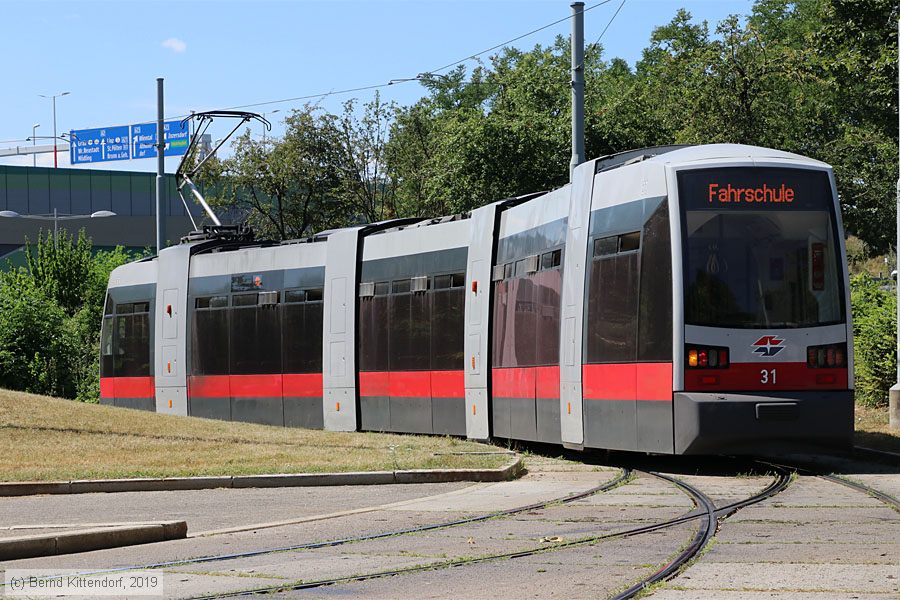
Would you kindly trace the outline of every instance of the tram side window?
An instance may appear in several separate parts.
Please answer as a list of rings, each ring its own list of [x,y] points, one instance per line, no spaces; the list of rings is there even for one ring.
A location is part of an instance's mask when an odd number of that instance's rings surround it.
[[[543,251],[529,267],[530,257],[514,261],[503,266],[503,279],[494,282],[492,367],[517,367],[551,365],[559,364],[559,338],[562,271],[562,249]]]
[[[389,367],[391,371],[403,371],[426,370],[430,368],[431,331],[429,297],[428,293],[410,293],[410,279],[393,281],[390,301]]]
[[[271,297],[258,293],[233,294],[230,321],[229,359],[230,373],[234,375],[250,374],[282,373],[281,328],[281,313],[277,301],[271,304]],[[265,304],[260,304],[261,299],[265,300]]]
[[[669,226],[668,203],[662,200],[644,225],[643,238],[643,248],[641,256],[640,299],[638,333],[638,361],[672,361],[672,331],[673,325],[672,302],[671,246]]]
[[[150,375],[150,351],[151,335],[149,323],[149,302],[123,303],[114,305],[108,298],[106,312],[108,313],[102,324],[101,347],[101,377],[144,377]]]
[[[373,296],[360,299],[359,307],[360,363],[360,370],[368,372],[382,372],[390,370],[389,351],[390,317],[389,282],[374,282],[373,289]]]
[[[321,288],[303,290],[289,290],[285,292],[282,310],[282,352],[284,373],[322,373],[322,322],[323,308]]]
[[[587,339],[587,363],[611,362],[634,362],[637,358],[636,348],[638,305],[638,252],[627,251],[614,254],[601,254],[592,261],[588,302],[589,325]]]
[[[195,300],[195,310],[193,316],[192,339],[192,373],[199,375],[226,375],[229,371],[229,323],[228,296],[221,295],[199,298]]]
[[[435,276],[434,291],[429,293],[431,300],[431,370],[459,370],[464,368],[464,336],[465,272]]]

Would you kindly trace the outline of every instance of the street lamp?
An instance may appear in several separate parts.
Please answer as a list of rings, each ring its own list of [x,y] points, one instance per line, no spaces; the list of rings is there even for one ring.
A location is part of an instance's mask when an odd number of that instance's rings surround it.
[[[70,94],[69,90],[64,92],[50,96],[39,94],[40,97],[52,99],[53,121],[53,137],[57,139],[56,114],[56,98],[64,96]],[[57,146],[54,140],[54,168],[57,168]]]
[[[52,220],[54,224],[54,246],[56,246],[58,231],[58,222],[62,220],[72,220],[88,218],[100,218],[116,216],[115,212],[104,210],[96,211],[90,214],[75,215],[69,214],[59,214],[55,207],[53,213],[44,215],[23,215],[15,211],[9,210],[0,211],[0,217],[5,218],[18,218],[38,220]]]
[[[77,140],[77,137],[73,134],[64,133],[59,136],[38,136],[34,135],[26,139],[25,141],[32,141],[33,145],[37,139],[54,139],[54,162],[56,165],[56,147],[57,149],[56,141],[59,140],[66,141],[72,144],[74,140]]]
[[[32,130],[32,145],[35,146],[36,142],[35,138],[36,130],[40,125],[39,123],[35,123],[33,126]],[[36,153],[33,148],[33,167],[36,167]]]
[[[264,121],[267,117],[267,115],[274,114],[282,111],[280,110],[282,109],[275,109],[275,110],[268,112],[263,112],[262,114]],[[266,138],[266,127],[265,125],[263,126],[262,141],[265,142]]]

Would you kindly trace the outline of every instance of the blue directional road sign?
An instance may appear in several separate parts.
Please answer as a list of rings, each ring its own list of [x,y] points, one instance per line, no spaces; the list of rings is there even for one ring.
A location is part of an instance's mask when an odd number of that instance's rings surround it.
[[[129,132],[129,126],[119,126],[115,127],[79,130],[70,131],[70,164],[78,164],[122,160],[127,160],[131,159]]]
[[[157,150],[155,146],[157,142],[157,123],[148,123],[131,126],[132,157],[136,159],[145,158],[152,158],[157,156]],[[183,126],[180,120],[164,122],[165,156],[177,156],[184,155],[189,145],[189,132],[187,122]]]

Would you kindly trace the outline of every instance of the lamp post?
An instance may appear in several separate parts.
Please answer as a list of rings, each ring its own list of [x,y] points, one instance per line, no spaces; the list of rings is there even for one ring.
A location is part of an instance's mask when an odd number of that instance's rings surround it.
[[[36,144],[35,136],[36,130],[41,125],[38,123],[33,124],[32,133],[33,156],[33,167],[36,167],[36,152],[34,151],[34,147]]]
[[[64,133],[59,136],[38,136],[34,135],[26,139],[25,141],[32,141],[33,145],[34,145],[37,139],[54,139],[54,162],[56,165],[56,152],[57,148],[56,141],[59,140],[69,142],[67,143],[71,144],[78,138],[73,134]]]
[[[40,97],[45,98],[52,98],[53,122],[53,137],[57,139],[56,114],[56,98],[64,96],[70,94],[69,90],[55,95],[50,96],[39,94]],[[54,140],[54,168],[57,168],[57,146]]]
[[[0,211],[0,217],[5,218],[18,218],[49,221],[52,220],[54,225],[54,230],[53,237],[55,247],[57,243],[58,227],[58,222],[62,220],[72,220],[90,218],[102,218],[116,216],[115,212],[104,210],[96,211],[90,214],[75,215],[69,214],[59,214],[55,207],[52,214],[32,215],[23,215],[15,211],[9,210]]]
[[[281,112],[281,109],[276,109],[267,113],[265,112],[262,113],[263,118],[266,119],[267,115],[274,114]],[[267,127],[263,126],[262,141],[265,142],[266,138],[266,128]]]

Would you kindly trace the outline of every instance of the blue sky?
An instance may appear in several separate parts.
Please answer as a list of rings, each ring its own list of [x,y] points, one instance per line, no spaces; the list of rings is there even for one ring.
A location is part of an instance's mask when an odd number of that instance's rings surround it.
[[[0,95],[0,149],[24,144],[34,123],[42,123],[37,135],[52,135],[51,103],[37,94],[72,93],[57,100],[58,131],[143,122],[155,119],[155,78],[166,78],[166,115],[235,106],[382,83],[428,71],[569,15],[569,0],[417,1],[229,1],[217,0],[166,2],[141,1],[63,2],[5,0],[0,6],[5,30],[0,38],[0,53],[4,58],[4,93]],[[634,64],[655,27],[669,22],[679,8],[687,8],[696,18],[714,24],[730,14],[748,14],[753,3],[746,0],[628,0],[602,40],[606,57],[621,57]],[[585,41],[595,41],[621,2],[613,0],[585,13]],[[383,88],[381,97],[409,105],[424,94],[417,82]],[[550,43],[557,34],[568,35],[570,24],[566,21],[512,44],[523,49]],[[373,91],[329,97],[321,101],[323,107],[336,112],[348,97],[370,100]],[[258,107],[256,111],[282,110],[271,116],[278,132],[283,114],[303,101]],[[153,171],[156,161],[143,159],[116,164],[121,168]],[[586,8],[598,2],[586,0]]]

